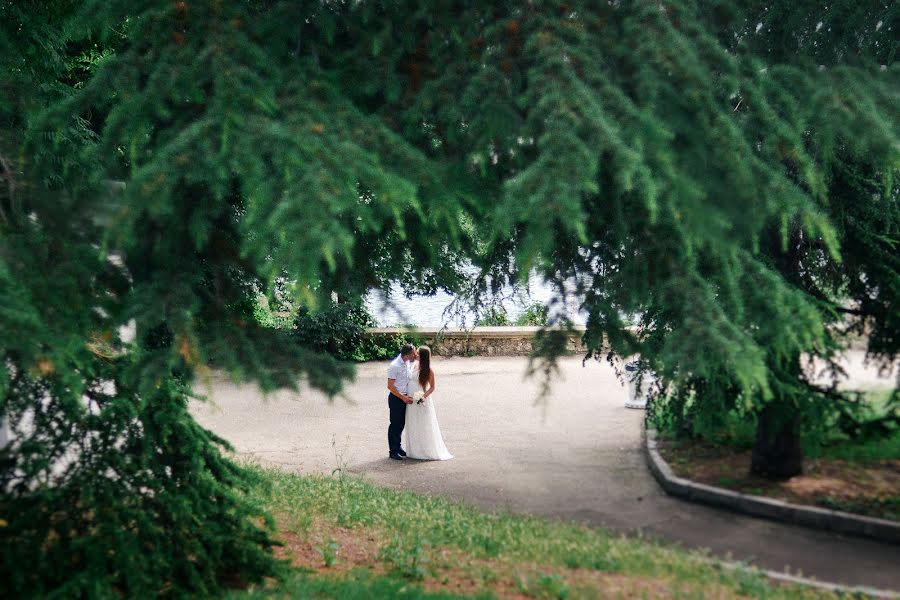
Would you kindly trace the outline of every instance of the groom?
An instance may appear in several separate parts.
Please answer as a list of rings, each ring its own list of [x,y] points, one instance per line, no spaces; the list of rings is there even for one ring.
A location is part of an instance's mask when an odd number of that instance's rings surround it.
[[[414,346],[407,344],[401,348],[400,353],[390,364],[387,371],[388,378],[387,385],[389,391],[388,402],[389,406],[390,422],[388,430],[389,458],[396,460],[403,460],[407,453],[401,448],[401,435],[405,426],[406,412],[407,405],[412,403],[413,399],[409,394],[409,363],[415,362],[416,354]]]

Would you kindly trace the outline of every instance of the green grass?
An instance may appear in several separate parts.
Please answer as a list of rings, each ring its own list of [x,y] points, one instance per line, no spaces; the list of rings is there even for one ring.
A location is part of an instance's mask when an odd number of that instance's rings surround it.
[[[830,497],[818,502],[819,505],[825,508],[859,514],[868,515],[891,520],[900,521],[900,496],[891,496],[886,498],[876,499],[852,500]]]
[[[858,441],[849,441],[822,447],[817,453],[810,453],[810,457],[818,457],[843,460],[854,463],[866,464],[881,460],[900,459],[900,431],[897,431],[889,438]]]
[[[286,578],[269,588],[236,592],[234,598],[281,597],[350,598],[452,598],[457,596],[426,593],[420,585],[428,576],[439,583],[454,575],[439,572],[446,564],[442,550],[466,557],[472,566],[461,565],[489,588],[494,574],[491,565],[512,565],[520,575],[519,592],[535,598],[592,597],[597,590],[567,580],[567,573],[596,572],[664,584],[678,595],[700,595],[711,583],[723,586],[732,593],[762,598],[823,597],[807,589],[771,586],[766,578],[749,569],[730,570],[717,565],[702,553],[685,551],[651,541],[614,536],[603,530],[528,516],[487,512],[447,499],[382,488],[355,477],[300,476],[256,468],[267,485],[253,493],[279,520],[279,527],[328,539],[330,527],[379,533],[381,551],[378,558],[383,576],[357,571],[327,576],[295,571]]]
[[[807,450],[807,455],[812,458],[824,458],[844,460],[853,463],[865,464],[881,460],[900,459],[900,430],[895,430],[893,434],[882,438],[860,439],[846,439],[846,436],[835,436],[823,444],[812,444]],[[866,415],[872,419],[884,416],[889,411],[889,402],[893,391],[891,388],[880,387],[865,390]]]
[[[630,556],[632,543],[619,541],[585,528],[558,524],[542,519],[478,511],[468,506],[437,497],[425,496],[382,488],[353,477],[340,479],[312,476],[296,476],[274,471],[266,471],[273,488],[267,503],[272,512],[303,514],[326,518],[343,527],[370,527],[392,532],[392,544],[412,546],[426,543],[432,546],[451,546],[477,557],[491,558],[501,554],[525,561],[541,561],[563,565],[618,570]]]

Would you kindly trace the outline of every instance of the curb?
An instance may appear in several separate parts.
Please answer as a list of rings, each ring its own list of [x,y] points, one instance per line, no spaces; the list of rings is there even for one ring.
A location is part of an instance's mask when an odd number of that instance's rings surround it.
[[[900,544],[900,523],[883,519],[861,516],[845,512],[789,503],[778,500],[736,492],[696,482],[676,476],[658,451],[656,431],[644,427],[644,447],[649,468],[655,479],[668,494],[692,501],[730,509],[737,512],[781,522],[844,534],[866,537],[894,544]]]
[[[884,600],[893,600],[900,599],[900,593],[889,590],[880,589],[863,586],[851,586],[821,581],[796,575],[792,575],[772,570],[756,569],[759,573],[778,583],[810,587],[825,591],[856,597],[862,596]],[[746,564],[731,562],[717,562],[724,568],[731,570],[748,569]]]

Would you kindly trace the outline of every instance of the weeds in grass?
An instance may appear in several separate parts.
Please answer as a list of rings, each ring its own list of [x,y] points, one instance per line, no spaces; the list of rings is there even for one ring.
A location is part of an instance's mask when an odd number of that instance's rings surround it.
[[[563,565],[571,569],[582,568],[608,573],[621,571],[623,567],[621,560],[617,555],[619,553],[613,549],[607,548],[606,550],[598,551],[584,552],[580,550],[572,550],[563,557]]]
[[[891,436],[886,438],[858,441],[846,441],[823,447],[810,454],[811,457],[818,457],[843,460],[853,463],[866,464],[881,460],[895,460],[900,458],[900,429]]]
[[[479,574],[480,580],[484,583],[489,585],[498,581],[500,576],[492,569],[488,567],[481,567]]]
[[[347,436],[344,446],[340,449],[338,449],[335,434],[332,437],[332,447],[335,459],[335,467],[330,474],[334,477],[336,473],[339,479],[343,480],[347,472],[347,469],[349,462],[345,457],[350,445],[350,437]]]
[[[340,545],[334,539],[330,539],[321,546],[318,546],[314,548],[320,555],[322,557],[325,567],[330,567],[335,564]]]
[[[746,566],[745,567],[734,570],[732,574],[732,580],[736,582],[737,590],[742,594],[749,595],[754,597],[765,598],[769,596],[770,587],[767,578],[757,570]]]
[[[485,556],[494,557],[500,553],[502,547],[495,535],[493,531],[493,521],[489,521],[485,530],[481,532],[477,532],[472,535],[472,544],[483,551]]]
[[[889,496],[885,498],[868,498],[850,499],[833,497],[829,496],[818,501],[819,505],[830,509],[866,515],[870,515],[893,520],[900,521],[900,496]]]
[[[520,591],[525,595],[543,600],[564,600],[569,597],[570,589],[563,579],[557,575],[542,573],[537,573],[520,580],[519,585]]]
[[[382,548],[380,554],[380,559],[387,564],[392,572],[404,578],[417,581],[425,578],[428,574],[428,568],[430,561],[431,544],[426,540],[415,540],[411,543],[400,537],[395,537]]]

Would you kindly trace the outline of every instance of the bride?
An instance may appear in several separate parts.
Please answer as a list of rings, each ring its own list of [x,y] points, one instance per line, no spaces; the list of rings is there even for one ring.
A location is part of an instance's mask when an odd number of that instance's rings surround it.
[[[453,457],[444,444],[436,414],[433,393],[435,389],[435,380],[434,373],[430,366],[431,350],[425,345],[418,350],[419,360],[413,364],[410,374],[410,394],[413,398],[413,403],[407,406],[406,419],[406,450],[409,458],[427,460],[449,460]]]

